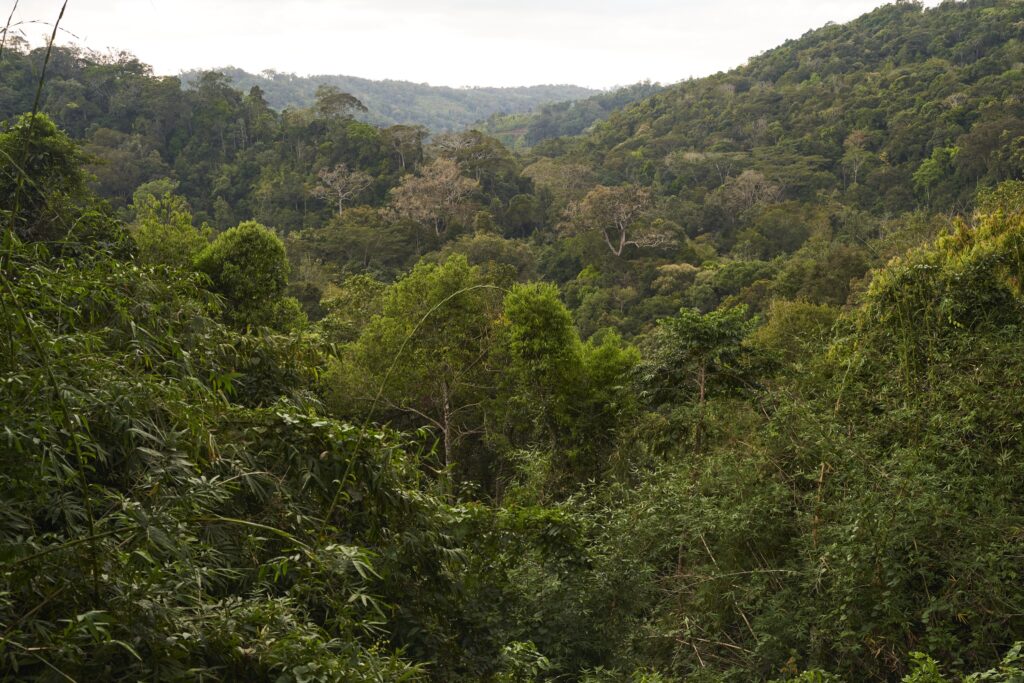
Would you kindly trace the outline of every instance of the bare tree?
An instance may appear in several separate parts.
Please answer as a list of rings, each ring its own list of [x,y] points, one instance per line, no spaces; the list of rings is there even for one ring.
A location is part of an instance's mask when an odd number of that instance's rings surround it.
[[[844,141],[844,155],[842,159],[842,167],[848,175],[851,184],[857,184],[860,172],[864,165],[875,159],[874,155],[866,148],[871,139],[866,131],[857,129],[851,132]]]
[[[782,188],[768,179],[758,171],[747,169],[738,176],[728,178],[724,184],[717,189],[708,197],[707,202],[719,207],[731,221],[738,221],[744,213],[756,207],[772,204],[782,200]]]
[[[770,204],[779,201],[781,194],[781,188],[776,184],[770,181],[760,172],[748,169],[743,171],[740,175],[726,183],[727,193],[729,197],[738,208],[743,211],[760,204]]]
[[[375,181],[370,175],[358,170],[350,170],[346,164],[340,164],[331,169],[322,169],[318,175],[320,184],[311,191],[314,196],[331,200],[337,203],[339,215],[343,210],[345,203],[359,196]]]

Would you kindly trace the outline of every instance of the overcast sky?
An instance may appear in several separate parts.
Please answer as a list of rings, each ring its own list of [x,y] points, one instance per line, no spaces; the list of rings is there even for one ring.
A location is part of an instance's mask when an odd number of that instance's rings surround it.
[[[161,74],[176,74],[183,70],[233,65],[255,72],[269,69],[300,74],[342,74],[377,79],[389,78],[449,86],[483,85],[506,86],[562,82],[604,88],[648,79],[668,83],[732,68],[754,55],[831,21],[843,23],[881,4],[881,0],[70,0],[62,25],[68,32],[61,38],[98,50],[129,50]],[[57,18],[60,0],[20,0],[14,23]],[[36,45],[48,29],[41,24],[20,23],[19,29]],[[0,2],[4,20],[14,1]]]

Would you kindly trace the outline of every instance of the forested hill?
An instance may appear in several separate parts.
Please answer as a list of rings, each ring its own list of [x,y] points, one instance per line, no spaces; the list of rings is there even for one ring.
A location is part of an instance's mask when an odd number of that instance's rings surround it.
[[[358,100],[339,88],[319,88],[311,105],[275,111],[258,85],[244,92],[215,72],[184,88],[128,56],[4,44],[0,72],[0,680],[507,683],[1020,683],[1024,678],[1024,347],[1024,4],[1015,0],[890,4],[844,26],[825,26],[729,72],[673,86],[612,114],[583,135],[548,139],[518,154],[477,129],[429,136],[423,127],[360,122]],[[574,132],[571,107],[547,119]]]
[[[805,200],[837,191],[845,202],[881,213],[905,210],[921,204],[965,207],[979,183],[989,183],[1019,174],[1024,166],[1022,139],[1024,135],[1024,3],[995,0],[945,2],[929,11],[910,1],[886,5],[845,25],[828,25],[756,57],[740,68],[710,77],[683,82],[613,115],[582,140],[554,143],[541,154],[569,156],[597,169],[606,182],[634,181],[700,205],[726,179],[750,170],[763,174],[788,199]],[[714,229],[713,222],[705,216],[704,227]]]
[[[269,105],[276,110],[307,108],[314,103],[317,88],[321,85],[333,86],[358,98],[369,110],[358,118],[380,126],[400,124],[424,126],[434,132],[460,130],[495,114],[512,114],[528,112],[551,103],[583,99],[595,95],[600,91],[572,85],[541,85],[517,87],[473,87],[457,88],[394,80],[374,80],[342,75],[316,75],[305,77],[271,71],[253,74],[231,66],[213,70],[227,76],[234,87],[247,91],[255,85],[261,88]],[[181,74],[182,83],[191,84],[197,82],[202,72],[192,71]]]

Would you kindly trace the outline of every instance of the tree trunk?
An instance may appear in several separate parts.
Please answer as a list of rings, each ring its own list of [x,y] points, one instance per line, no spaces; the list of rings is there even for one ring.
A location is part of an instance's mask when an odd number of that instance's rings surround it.
[[[602,235],[606,243],[610,250],[615,256],[620,257],[624,249],[625,243],[625,232],[621,233],[620,239],[618,247],[613,244],[609,236],[607,231],[602,230]]]
[[[446,470],[449,466],[451,461],[451,429],[452,431],[451,418],[450,399],[447,382],[442,382],[443,414],[442,421],[443,437],[444,463]]]
[[[694,428],[694,447],[697,452],[701,452],[702,448],[704,426],[707,371],[706,366],[701,365],[698,370],[697,380],[698,388],[698,414],[697,421]]]
[[[701,366],[698,370],[698,374],[697,378],[699,397],[699,404],[703,405],[705,401],[706,389],[706,366]]]

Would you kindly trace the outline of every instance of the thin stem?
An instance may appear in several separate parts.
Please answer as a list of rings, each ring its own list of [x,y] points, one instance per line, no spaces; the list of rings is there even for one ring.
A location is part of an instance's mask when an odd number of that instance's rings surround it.
[[[25,137],[22,159],[22,165],[27,168],[31,142],[35,126],[35,121],[38,111],[47,70],[59,25],[64,15],[68,0],[64,0],[57,20],[54,24],[52,33],[48,43],[36,91]],[[14,234],[17,222],[17,217],[20,207],[20,199],[27,174],[23,173],[18,176],[18,181],[14,196],[11,218],[10,232]]]
[[[0,37],[0,58],[2,58],[8,35],[13,17],[17,9],[20,0],[15,0],[3,31],[2,39]]]

